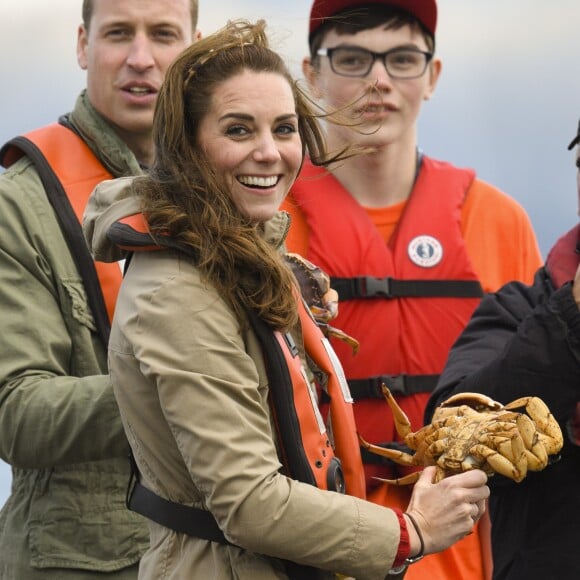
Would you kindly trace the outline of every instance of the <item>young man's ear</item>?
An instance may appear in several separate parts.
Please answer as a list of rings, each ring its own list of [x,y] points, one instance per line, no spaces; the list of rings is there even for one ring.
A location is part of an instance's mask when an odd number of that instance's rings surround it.
[[[429,100],[433,95],[435,91],[437,83],[441,73],[442,67],[442,61],[436,57],[430,64],[428,69],[429,81],[424,97],[424,100]]]

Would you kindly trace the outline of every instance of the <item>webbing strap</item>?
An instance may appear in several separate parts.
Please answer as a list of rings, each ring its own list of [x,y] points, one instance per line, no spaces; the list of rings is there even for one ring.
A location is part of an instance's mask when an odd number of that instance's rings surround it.
[[[411,297],[444,297],[479,298],[483,296],[483,290],[479,281],[473,280],[401,280],[388,277],[380,278],[369,276],[360,276],[351,278],[331,277],[330,282],[331,287],[338,292],[339,300],[349,300],[359,298],[385,298],[389,299]]]
[[[226,545],[236,546],[228,541],[219,527],[213,515],[208,511],[167,500],[159,496],[142,485],[138,480],[138,473],[134,459],[131,453],[132,477],[127,493],[126,504],[128,508],[169,529],[194,537]],[[284,564],[288,578],[292,580],[319,580],[322,573],[317,569],[286,560],[281,560]]]
[[[439,376],[438,374],[424,375],[413,375],[401,374],[399,375],[380,375],[367,378],[357,379],[348,379],[348,383],[353,399],[356,401],[364,399],[385,399],[381,389],[383,382],[394,395],[408,396],[413,394],[422,393],[428,393],[433,391],[437,383]]]
[[[210,541],[228,545],[232,545],[225,537],[211,512],[190,506],[170,501],[155,494],[136,480],[127,499],[127,507],[131,510],[136,512],[161,525],[178,532]]]

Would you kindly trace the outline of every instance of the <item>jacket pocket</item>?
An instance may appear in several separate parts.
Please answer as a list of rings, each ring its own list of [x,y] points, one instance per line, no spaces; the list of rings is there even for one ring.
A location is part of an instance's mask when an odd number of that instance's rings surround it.
[[[124,505],[126,480],[118,471],[112,468],[114,461],[57,468],[52,471],[44,491],[36,490],[30,520],[29,537],[31,556],[31,565],[36,568],[73,568],[103,572],[119,570],[137,562],[148,548],[148,530],[145,519],[129,511]]]

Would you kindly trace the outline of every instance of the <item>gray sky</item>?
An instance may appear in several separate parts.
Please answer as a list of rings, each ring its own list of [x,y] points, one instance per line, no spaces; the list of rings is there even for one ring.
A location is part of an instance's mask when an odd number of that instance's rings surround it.
[[[579,55],[580,5],[579,0],[439,0],[439,16],[437,50],[443,61],[443,72],[434,98],[425,104],[419,126],[419,143],[426,154],[462,166],[474,168],[480,177],[499,187],[519,201],[530,215],[544,255],[560,233],[575,224],[577,202],[574,154],[565,148],[575,132],[580,114],[580,76],[577,65]],[[0,0],[0,75],[2,86],[0,93],[0,142],[25,131],[50,122],[71,108],[85,78],[77,66],[75,54],[76,31],[80,18],[81,0]],[[266,18],[274,45],[287,59],[294,74],[299,75],[301,60],[307,50],[306,35],[310,0],[223,0],[215,2],[200,0],[200,29],[206,34],[225,24],[227,17]],[[8,495],[10,480],[9,467],[0,463],[0,505]]]

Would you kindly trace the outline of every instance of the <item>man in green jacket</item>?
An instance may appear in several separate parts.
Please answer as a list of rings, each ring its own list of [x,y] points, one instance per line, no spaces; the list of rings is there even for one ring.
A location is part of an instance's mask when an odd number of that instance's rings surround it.
[[[73,111],[56,126],[39,132],[49,139],[40,147],[41,157],[20,148],[17,140],[0,153],[8,168],[0,177],[0,321],[0,458],[12,466],[12,493],[0,513],[0,580],[136,579],[139,560],[149,544],[145,520],[125,509],[125,494],[129,478],[128,447],[107,373],[106,334],[115,293],[107,290],[100,274],[91,285],[83,273],[87,264],[77,257],[78,244],[67,240],[59,223],[65,212],[49,202],[46,160],[58,177],[72,173],[83,175],[84,167],[73,166],[77,155],[112,177],[137,174],[152,162],[153,146],[151,131],[156,96],[170,62],[197,37],[197,0],[84,0],[77,46],[78,63],[87,73],[87,87],[79,96]],[[97,312],[89,298],[94,292],[109,307],[103,332],[98,333]],[[89,188],[84,180],[69,179],[77,189]],[[84,207],[75,207],[77,217]],[[58,140],[67,135],[66,144]]]

